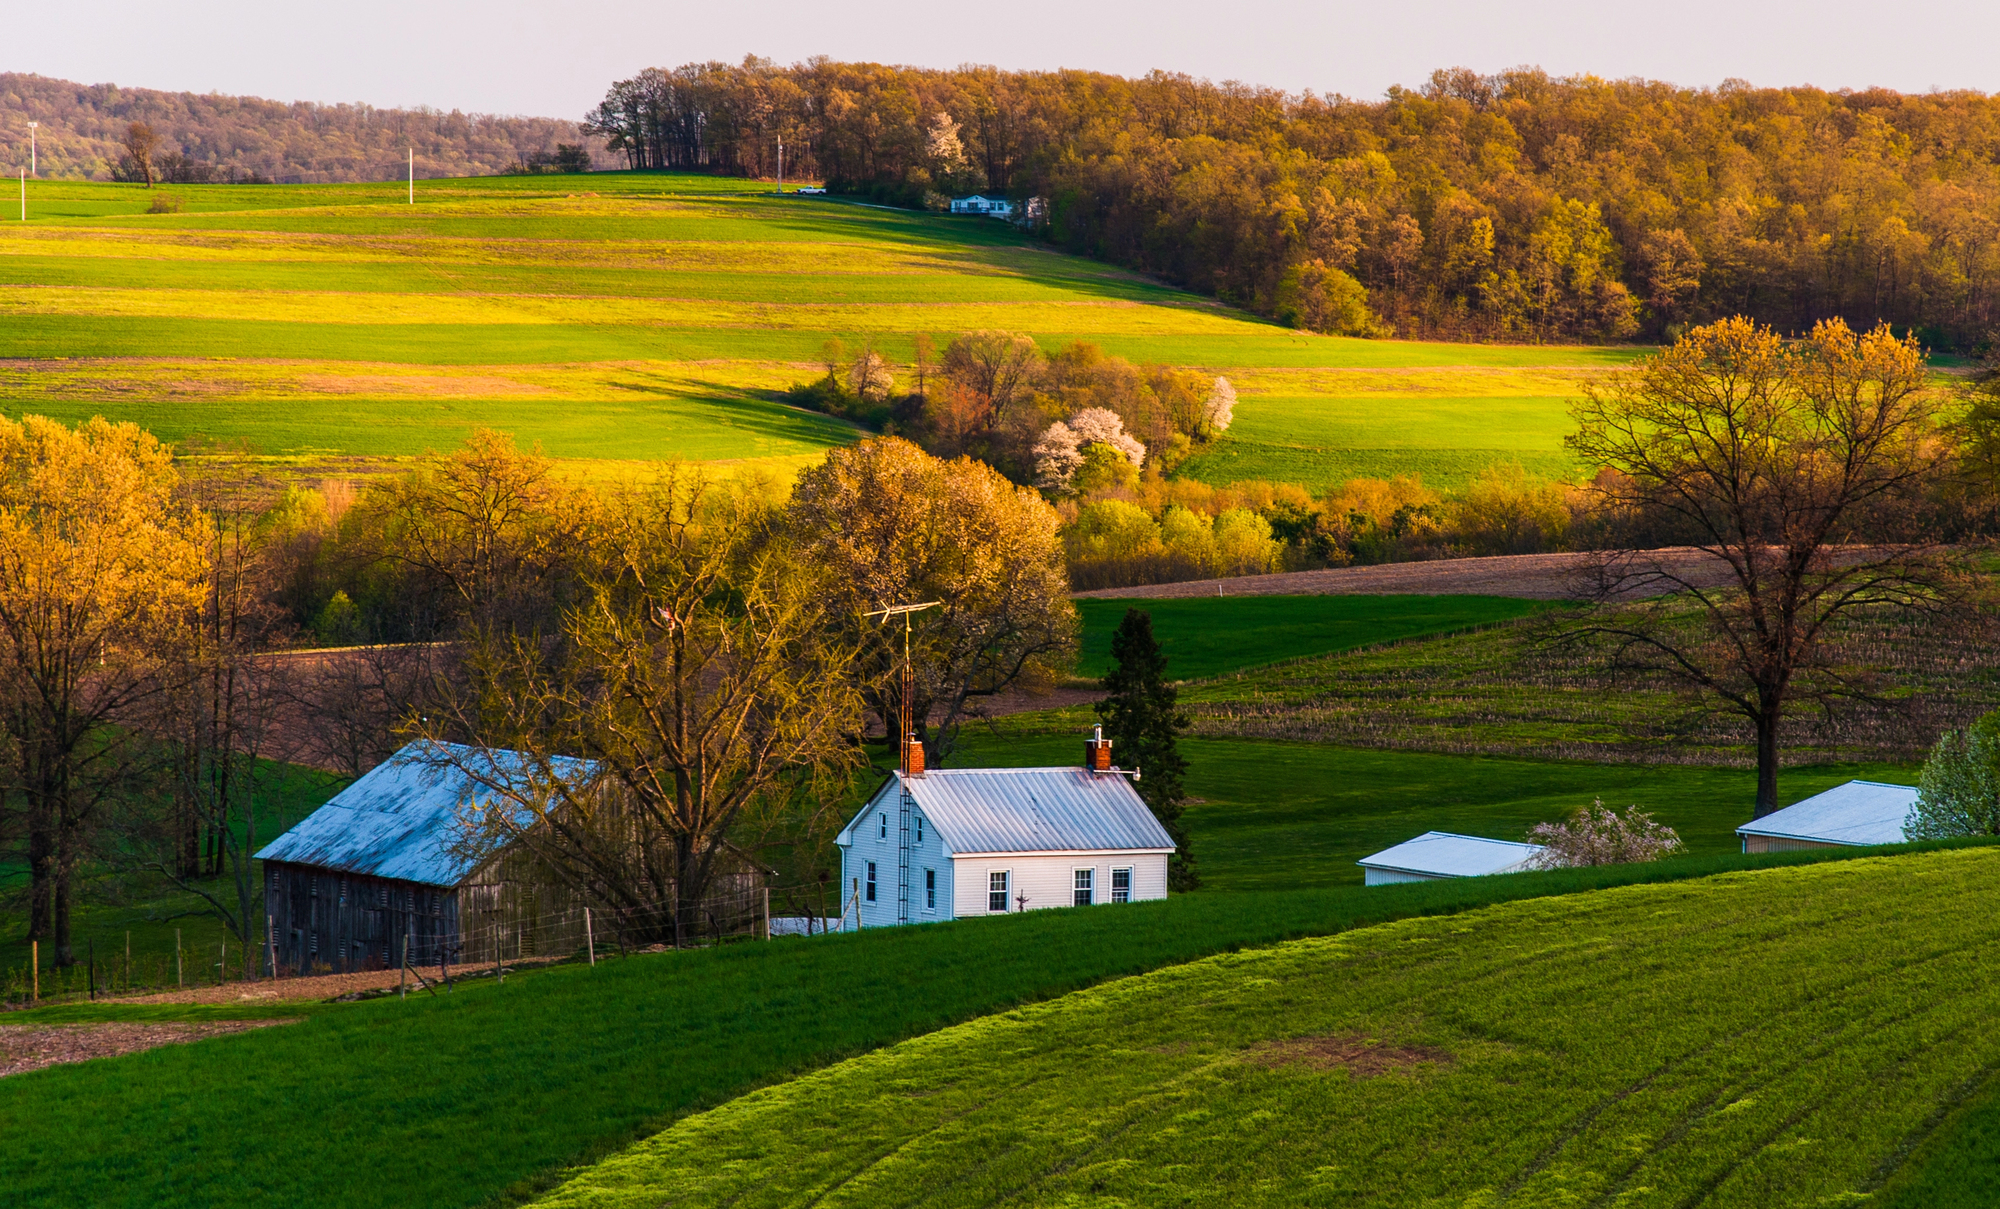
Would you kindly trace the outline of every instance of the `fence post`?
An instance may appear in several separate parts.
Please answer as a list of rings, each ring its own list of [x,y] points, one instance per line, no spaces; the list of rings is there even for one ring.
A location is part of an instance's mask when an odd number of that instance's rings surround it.
[[[590,908],[586,907],[584,911],[585,916],[587,947],[589,965],[594,968],[595,963],[594,942],[594,935]]]
[[[502,933],[501,924],[497,920],[493,927],[493,942],[495,950],[496,985],[504,984],[504,972],[501,953]]]
[[[410,938],[413,931],[413,921],[406,916],[406,934],[403,945],[402,958],[400,965],[401,977],[399,989],[399,1000],[406,999],[407,983],[409,972],[409,958]]]
[[[769,885],[762,887],[763,923],[763,938],[767,941],[771,939],[771,922],[769,896]]]
[[[270,977],[275,981],[278,977],[278,968],[275,950],[275,930],[274,923],[267,908],[266,914],[267,952],[270,968]]]
[[[31,941],[31,964],[33,968],[32,972],[31,1003],[39,1001],[39,941]]]

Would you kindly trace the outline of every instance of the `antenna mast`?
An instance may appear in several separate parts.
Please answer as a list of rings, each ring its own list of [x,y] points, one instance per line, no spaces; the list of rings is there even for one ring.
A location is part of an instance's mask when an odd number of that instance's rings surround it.
[[[899,707],[900,753],[898,844],[898,923],[909,923],[909,900],[911,887],[910,860],[912,845],[911,825],[916,804],[911,787],[911,777],[922,773],[921,747],[916,743],[913,722],[914,679],[911,652],[912,614],[941,605],[940,601],[892,606],[866,614],[870,617],[881,617],[885,624],[892,617],[901,616],[905,623],[904,646]]]

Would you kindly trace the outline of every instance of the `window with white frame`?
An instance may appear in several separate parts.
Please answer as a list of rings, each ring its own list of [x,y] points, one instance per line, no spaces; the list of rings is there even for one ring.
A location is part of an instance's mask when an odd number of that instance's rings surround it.
[[[926,910],[931,911],[936,910],[937,891],[935,870],[926,868],[925,876]]]
[[[988,906],[989,912],[1003,912],[1008,911],[1009,871],[995,871],[989,873],[989,897]]]
[[[1094,869],[1090,868],[1074,869],[1073,876],[1073,906],[1089,906],[1093,904],[1094,892]]]
[[[878,812],[879,829],[879,838],[886,840],[888,829],[886,812]]]
[[[1132,868],[1114,868],[1111,872],[1111,903],[1127,903],[1131,901]]]
[[[874,903],[877,899],[877,867],[875,862],[871,861],[866,863],[866,884],[865,893],[866,901]]]
[[[915,838],[917,843],[921,844],[924,840],[924,821],[921,815],[914,816],[915,824]]]

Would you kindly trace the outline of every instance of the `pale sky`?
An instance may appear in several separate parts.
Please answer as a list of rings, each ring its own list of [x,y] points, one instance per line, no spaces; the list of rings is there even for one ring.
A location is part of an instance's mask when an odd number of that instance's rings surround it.
[[[609,83],[646,67],[760,54],[788,63],[814,54],[945,68],[972,61],[1019,69],[1074,67],[1137,75],[1153,68],[1373,100],[1393,84],[1420,85],[1434,67],[1464,65],[1483,72],[1534,64],[1560,75],[1640,76],[1702,87],[1736,76],[1761,85],[2000,90],[2000,0],[1914,0],[1900,5],[1858,0],[1691,0],[1671,5],[1592,0],[1149,0],[959,0],[569,0],[353,0],[337,5],[244,0],[22,0],[0,27],[0,68],[80,81],[167,89],[576,118],[600,99]]]

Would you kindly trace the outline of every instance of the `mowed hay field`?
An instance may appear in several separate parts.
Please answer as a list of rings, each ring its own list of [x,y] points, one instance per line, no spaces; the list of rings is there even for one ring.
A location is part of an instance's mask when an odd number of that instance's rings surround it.
[[[1137,361],[1193,366],[1229,375],[1242,395],[1236,428],[1188,470],[1212,482],[1265,478],[1324,485],[1358,474],[1420,473],[1437,486],[1456,486],[1496,459],[1559,472],[1564,397],[1629,350],[1466,346],[1335,339],[1294,332],[1110,267],[1045,251],[1004,224],[767,193],[765,184],[689,174],[602,174],[418,182],[415,206],[399,184],[324,186],[160,186],[31,182],[28,220],[0,228],[0,408],[77,420],[96,414],[139,422],[167,440],[228,442],[275,459],[400,458],[455,444],[475,426],[501,428],[568,462],[755,461],[788,472],[861,433],[848,424],[784,405],[782,388],[822,372],[814,363],[822,341],[869,342],[898,364],[910,358],[913,338],[995,328],[1031,334],[1049,348],[1081,339]],[[146,213],[160,194],[177,200],[180,213]]]
[[[2000,1061],[2000,1037],[1989,1026],[2000,995],[1987,967],[2000,934],[2000,912],[1970,909],[2000,892],[2000,851],[1973,850],[1745,873],[1506,904],[1451,918],[1416,919],[1169,968],[947,1029],[748,1096],[678,1123],[537,1202],[569,1209],[672,1205],[1270,1204],[1415,1206],[1566,1205],[1778,1207],[1859,1203],[1889,1185]]]

